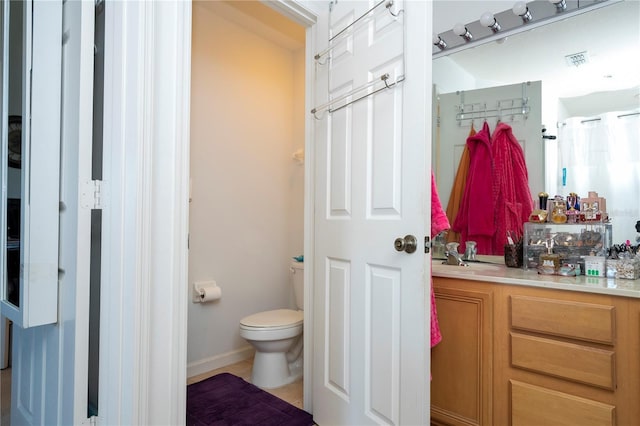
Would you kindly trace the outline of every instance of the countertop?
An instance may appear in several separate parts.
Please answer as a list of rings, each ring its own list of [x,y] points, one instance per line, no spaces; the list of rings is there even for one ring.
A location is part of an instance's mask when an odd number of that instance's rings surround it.
[[[589,277],[583,275],[571,277],[551,275],[539,275],[536,270],[524,270],[520,268],[511,268],[505,266],[503,257],[497,256],[484,256],[478,259],[484,263],[469,262],[469,266],[443,265],[441,259],[432,259],[432,276],[499,283],[505,284],[549,288],[573,291],[594,293],[625,297],[640,298],[640,279],[635,280]]]

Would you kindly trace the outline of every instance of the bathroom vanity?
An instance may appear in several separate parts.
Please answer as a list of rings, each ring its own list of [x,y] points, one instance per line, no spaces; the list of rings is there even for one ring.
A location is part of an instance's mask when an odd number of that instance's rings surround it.
[[[440,327],[444,339],[432,351],[431,424],[466,425],[637,425],[640,413],[640,281],[579,276],[575,277],[547,276],[498,264],[474,263],[467,267],[444,265],[434,259],[431,267]]]

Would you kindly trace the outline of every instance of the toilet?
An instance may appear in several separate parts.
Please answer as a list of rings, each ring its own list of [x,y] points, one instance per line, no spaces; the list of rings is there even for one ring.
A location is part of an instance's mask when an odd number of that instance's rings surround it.
[[[293,286],[298,310],[286,309],[272,310],[258,313],[242,318],[240,322],[240,336],[247,340],[255,349],[251,380],[254,385],[267,389],[277,388],[293,382],[302,377],[303,365],[303,311],[304,295],[303,262],[292,262],[290,269],[290,280]]]

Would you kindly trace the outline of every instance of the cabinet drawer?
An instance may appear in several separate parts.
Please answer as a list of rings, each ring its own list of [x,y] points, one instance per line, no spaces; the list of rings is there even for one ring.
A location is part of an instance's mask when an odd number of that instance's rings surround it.
[[[615,424],[615,406],[532,385],[516,381],[510,380],[511,392],[511,426],[538,426],[543,425],[566,426],[603,426]]]
[[[532,331],[556,336],[567,337],[587,341],[613,345],[615,340],[615,308],[611,306],[524,296],[511,296],[511,324],[512,328]]]
[[[566,342],[515,333],[511,333],[511,361],[513,366],[573,381],[611,390],[615,389],[615,352]]]

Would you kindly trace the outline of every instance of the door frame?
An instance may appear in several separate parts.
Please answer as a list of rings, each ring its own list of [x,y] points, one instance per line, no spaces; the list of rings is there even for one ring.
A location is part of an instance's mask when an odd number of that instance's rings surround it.
[[[143,2],[108,2],[105,12],[104,121],[103,182],[103,223],[101,287],[98,421],[103,424],[184,424],[186,407],[186,331],[189,294],[187,283],[188,261],[188,201],[191,26],[191,1]]]
[[[99,422],[105,424],[184,424],[186,411],[187,329],[187,310],[190,297],[188,282],[188,230],[191,33],[191,1],[168,2],[114,2],[105,12],[105,47],[103,225],[100,355]],[[329,3],[306,0],[262,0],[268,6],[306,27],[305,80],[313,82],[315,77],[312,49],[315,34],[316,8],[327,7]],[[313,118],[309,113],[305,119],[305,236],[304,247],[307,259],[305,270],[305,287],[311,285],[313,250]],[[305,375],[311,378],[312,306],[311,292],[305,290]],[[305,83],[305,109],[310,111],[314,101],[312,84]],[[305,409],[311,412],[311,380],[305,380]]]
[[[305,255],[304,282],[304,291],[303,370],[303,406],[306,411],[313,412],[313,374],[312,370],[313,362],[313,309],[314,305],[313,296],[314,259],[315,225],[314,219],[315,207],[314,201],[315,175],[314,115],[308,112],[305,116],[304,209],[304,251]],[[283,0],[268,1],[261,0],[268,6],[286,16],[306,28],[305,45],[305,111],[311,111],[315,104],[314,92],[315,70],[315,62],[313,48],[316,36],[316,26],[318,12],[305,6],[311,2],[304,0],[299,1]],[[328,2],[320,4],[328,6]]]

